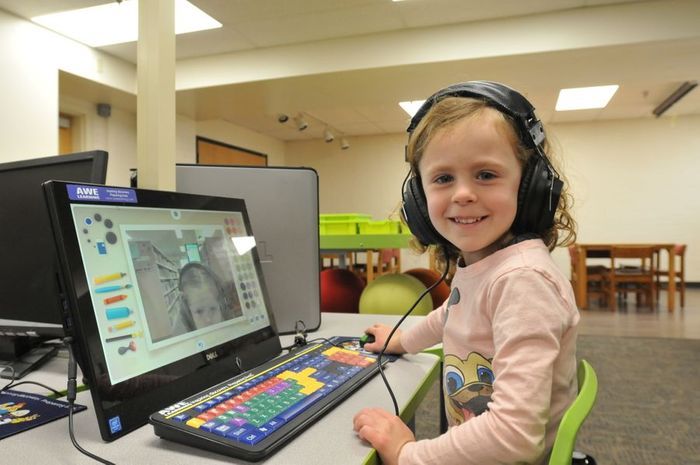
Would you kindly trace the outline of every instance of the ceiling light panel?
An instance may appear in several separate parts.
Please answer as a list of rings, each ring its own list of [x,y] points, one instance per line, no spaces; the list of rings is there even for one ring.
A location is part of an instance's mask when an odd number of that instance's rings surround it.
[[[609,103],[609,102],[618,89],[619,85],[608,85],[602,86],[561,89],[557,101],[555,108],[556,111],[564,111],[603,108]]]
[[[32,21],[58,33],[92,47],[99,47],[109,45],[136,41],[138,37],[138,0],[127,0],[119,3],[115,2],[91,7],[34,17]],[[223,25],[186,0],[175,0],[175,33],[180,34],[197,31],[218,28]]]
[[[413,117],[418,110],[423,104],[426,100],[417,100],[413,101],[405,101],[399,102],[399,106],[407,113],[412,117]]]

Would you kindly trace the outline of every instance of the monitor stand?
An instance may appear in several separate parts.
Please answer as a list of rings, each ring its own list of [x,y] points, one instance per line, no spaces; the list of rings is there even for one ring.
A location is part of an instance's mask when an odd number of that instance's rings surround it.
[[[21,336],[0,336],[0,378],[11,379],[20,379],[28,373],[34,370],[47,361],[58,352],[57,346],[51,346],[43,345],[44,339],[35,337]]]

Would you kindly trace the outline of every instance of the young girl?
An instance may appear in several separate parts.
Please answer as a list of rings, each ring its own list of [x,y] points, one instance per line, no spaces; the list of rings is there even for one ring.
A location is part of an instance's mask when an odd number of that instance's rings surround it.
[[[576,395],[576,327],[579,317],[571,286],[548,254],[557,245],[565,245],[575,239],[574,222],[567,209],[571,199],[546,156],[548,145],[532,107],[523,96],[505,86],[493,82],[474,81],[445,88],[426,101],[409,126],[410,137],[407,150],[413,177],[407,180],[404,195],[404,213],[413,233],[424,247],[432,244],[445,259],[443,265],[455,267],[450,298],[419,324],[405,331],[397,331],[388,343],[387,353],[415,353],[442,341],[444,354],[443,381],[448,431],[435,439],[416,441],[410,429],[396,416],[378,408],[365,408],[354,417],[354,430],[377,450],[385,465],[432,464],[546,464],[561,417]],[[392,328],[376,324],[365,331],[375,336],[375,343],[364,345],[367,350],[380,351]]]

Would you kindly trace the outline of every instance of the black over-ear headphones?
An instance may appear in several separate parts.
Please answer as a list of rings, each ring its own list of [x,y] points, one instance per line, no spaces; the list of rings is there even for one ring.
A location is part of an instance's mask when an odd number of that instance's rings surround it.
[[[518,92],[502,84],[488,81],[470,81],[449,86],[437,92],[428,98],[413,117],[406,131],[411,134],[433,105],[446,97],[469,97],[482,100],[488,105],[511,117],[516,123],[520,142],[536,151],[524,167],[518,193],[517,210],[512,230],[517,236],[528,233],[541,234],[552,226],[561,194],[563,183],[545,155],[542,146],[545,136],[541,121],[536,117],[533,105]],[[402,214],[413,235],[424,245],[439,244],[446,245],[450,243],[435,230],[430,220],[426,200],[419,173],[409,173],[403,185],[403,203]]]

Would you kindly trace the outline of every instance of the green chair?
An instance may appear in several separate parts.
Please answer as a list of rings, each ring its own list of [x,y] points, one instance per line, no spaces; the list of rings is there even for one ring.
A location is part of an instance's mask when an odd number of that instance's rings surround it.
[[[597,376],[592,366],[585,360],[581,360],[578,367],[578,384],[579,392],[573,403],[569,406],[561,420],[556,436],[548,464],[553,465],[571,465],[577,435],[580,428],[595,404],[598,387]],[[596,463],[593,461],[582,459],[581,463]]]
[[[416,278],[406,274],[393,273],[382,275],[369,282],[362,292],[359,302],[359,314],[379,314],[404,315],[427,288]],[[421,299],[411,315],[426,315],[434,309],[431,294],[427,294]]]

